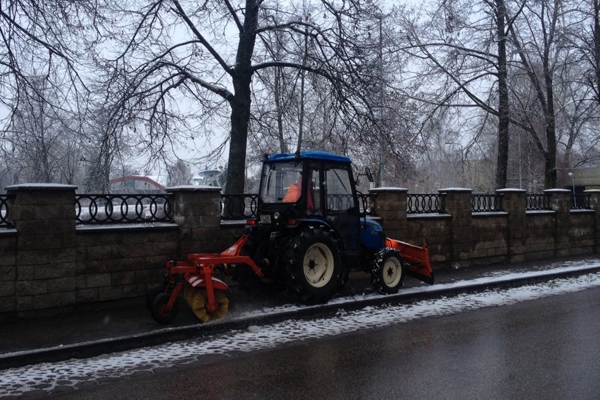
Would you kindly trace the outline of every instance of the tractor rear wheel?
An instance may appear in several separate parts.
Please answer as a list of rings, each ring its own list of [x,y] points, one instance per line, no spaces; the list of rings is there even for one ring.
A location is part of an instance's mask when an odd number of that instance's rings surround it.
[[[342,276],[342,268],[337,244],[327,227],[309,227],[301,231],[299,235],[292,239],[285,254],[287,260],[289,279],[289,286],[300,295],[301,301],[307,304],[314,304],[327,302],[335,293],[341,282]]]
[[[397,293],[403,282],[405,273],[402,258],[398,251],[392,248],[384,248],[377,253],[373,261],[371,273],[372,283],[375,289],[380,293],[389,294]]]
[[[165,293],[167,292],[159,294],[155,297],[150,310],[153,317],[156,321],[162,324],[167,324],[171,322],[176,316],[178,312],[178,301],[176,300],[172,308],[168,308],[168,303],[172,293]]]

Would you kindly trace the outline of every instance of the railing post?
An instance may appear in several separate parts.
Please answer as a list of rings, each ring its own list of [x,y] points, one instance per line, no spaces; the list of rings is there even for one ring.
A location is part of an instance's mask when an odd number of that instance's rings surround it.
[[[474,247],[472,231],[472,189],[466,188],[448,188],[437,190],[441,194],[445,194],[446,198],[446,210],[451,216],[451,233],[449,237],[451,241],[448,247],[452,249],[451,264],[452,268],[459,268],[463,266],[468,266],[470,257]]]
[[[391,238],[400,239],[407,234],[408,230],[407,213],[407,195],[408,189],[404,188],[376,188],[369,191],[376,196],[375,206],[377,215],[382,218],[382,225],[387,236]]]
[[[590,206],[593,211],[594,209],[594,224],[595,228],[594,243],[594,253],[600,253],[600,190],[587,190],[583,193],[590,195]]]
[[[10,207],[10,219],[14,222],[18,235],[17,243],[16,312],[23,312],[74,305],[76,300],[75,294],[78,284],[76,273],[75,195],[76,186],[53,184],[36,185],[31,183],[7,187],[7,193],[15,197]]]
[[[550,195],[550,208],[555,211],[555,217],[554,246],[556,256],[568,256],[570,253],[570,239],[569,235],[571,206],[571,191],[566,189],[548,189],[543,191]]]
[[[178,244],[178,255],[184,255],[189,253],[210,252],[218,252],[223,251],[220,239],[221,232],[220,225],[220,188],[188,186],[180,186],[166,189],[173,194],[172,211],[174,222],[178,224],[180,229]]]
[[[507,243],[507,256],[509,262],[521,262],[525,260],[527,240],[526,209],[526,190],[510,188],[496,190],[496,192],[503,195],[503,210],[508,213],[507,218],[507,233],[506,237]]]

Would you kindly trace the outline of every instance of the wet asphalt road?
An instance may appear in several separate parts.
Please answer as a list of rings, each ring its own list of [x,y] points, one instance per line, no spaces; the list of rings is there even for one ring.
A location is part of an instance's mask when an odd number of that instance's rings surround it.
[[[166,370],[156,374],[107,383],[68,393],[54,394],[50,398],[81,399],[397,399],[599,399],[600,392],[600,289],[589,290],[501,307],[481,309],[451,316],[423,319],[386,328],[297,343],[269,350],[240,355],[216,356],[213,362]]]

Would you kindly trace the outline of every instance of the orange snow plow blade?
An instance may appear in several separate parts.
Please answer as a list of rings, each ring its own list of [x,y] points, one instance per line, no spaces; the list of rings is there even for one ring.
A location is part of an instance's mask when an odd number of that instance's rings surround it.
[[[429,252],[426,244],[422,247],[393,239],[386,238],[386,247],[390,247],[396,249],[401,255],[406,263],[405,264],[407,274],[429,284],[434,284],[434,272],[429,260]]]

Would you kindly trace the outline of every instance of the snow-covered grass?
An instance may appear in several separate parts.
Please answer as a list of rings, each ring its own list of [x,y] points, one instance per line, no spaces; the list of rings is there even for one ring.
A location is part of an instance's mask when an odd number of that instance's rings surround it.
[[[335,317],[310,320],[289,320],[265,326],[252,326],[247,330],[230,332],[216,337],[202,338],[85,359],[41,364],[5,370],[0,373],[0,397],[21,395],[33,391],[49,392],[59,388],[71,387],[125,377],[139,372],[151,372],[156,368],[163,368],[190,363],[206,356],[239,352],[250,352],[274,347],[290,342],[330,336],[350,332],[393,325],[431,316],[445,316],[479,308],[508,305],[530,300],[569,293],[600,286],[600,273],[593,273],[573,278],[558,279],[540,284],[503,290],[491,290],[474,294],[464,294],[456,296],[383,307],[368,307],[352,312],[339,311]],[[573,270],[595,266],[588,261],[585,266],[575,263],[559,270]],[[600,262],[593,261],[596,266],[600,266]],[[422,287],[408,290],[423,290]],[[458,281],[450,285],[461,285]]]

